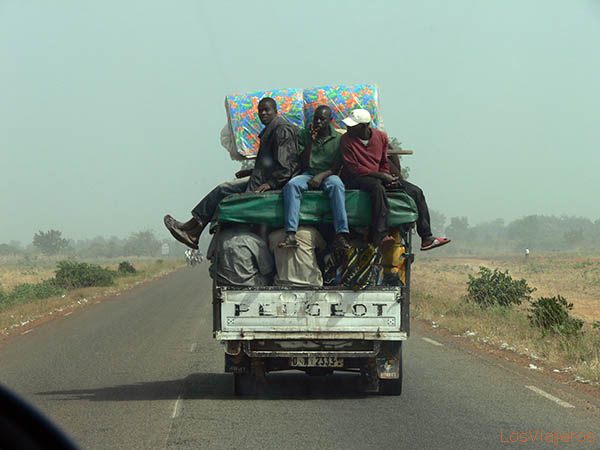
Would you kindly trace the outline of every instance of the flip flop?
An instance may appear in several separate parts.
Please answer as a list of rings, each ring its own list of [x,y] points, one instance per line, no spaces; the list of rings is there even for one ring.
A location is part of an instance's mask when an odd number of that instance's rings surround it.
[[[431,243],[425,246],[421,246],[420,251],[425,251],[440,247],[447,244],[451,242],[451,240],[446,238],[440,237],[435,237]]]
[[[174,238],[185,245],[193,249],[197,250],[198,248],[197,242],[194,241],[185,231],[181,230],[178,226],[179,222],[169,215],[166,215],[163,220],[166,227]]]

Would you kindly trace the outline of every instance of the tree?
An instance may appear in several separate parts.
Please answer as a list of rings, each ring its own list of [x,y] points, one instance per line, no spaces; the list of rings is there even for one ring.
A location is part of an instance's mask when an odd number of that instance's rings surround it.
[[[446,227],[446,216],[442,213],[434,209],[430,209],[430,223],[432,231],[434,235],[444,235],[444,231]]]
[[[20,253],[23,251],[19,242],[15,241],[11,241],[11,242],[7,244],[5,243],[0,244],[0,255],[15,255]]]
[[[126,240],[124,247],[124,255],[143,256],[157,256],[160,252],[161,244],[157,239],[152,231],[148,230],[134,233]]]
[[[446,229],[446,235],[449,236],[458,241],[465,241],[468,239],[469,231],[469,226],[467,217],[453,217],[450,219],[450,223]]]
[[[62,237],[62,232],[52,229],[46,232],[40,231],[33,236],[33,245],[39,249],[43,253],[47,255],[54,255],[67,248],[69,244],[69,240]]]
[[[401,143],[398,138],[389,136],[388,141],[388,148],[394,150],[402,150]],[[404,180],[408,180],[410,171],[410,167],[402,165],[402,157],[398,154],[398,158],[401,164],[401,171],[402,177]]]

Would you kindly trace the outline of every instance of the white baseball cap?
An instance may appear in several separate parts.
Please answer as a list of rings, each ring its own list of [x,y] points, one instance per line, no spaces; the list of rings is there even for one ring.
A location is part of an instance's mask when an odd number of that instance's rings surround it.
[[[370,114],[368,110],[362,109],[356,109],[351,111],[350,115],[342,120],[345,125],[349,127],[355,126],[359,124],[370,123],[372,119]]]

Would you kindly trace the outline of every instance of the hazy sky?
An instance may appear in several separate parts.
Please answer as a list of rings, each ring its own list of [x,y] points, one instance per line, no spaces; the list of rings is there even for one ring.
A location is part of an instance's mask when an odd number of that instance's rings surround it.
[[[218,1],[0,0],[0,242],[16,239],[28,243],[36,230],[59,229],[70,239],[127,234],[149,228],[166,238],[161,219],[168,212],[179,218],[188,218],[190,209],[214,184],[231,178],[238,166],[219,145],[219,132],[226,120],[223,101],[227,93],[278,87],[308,87],[325,84],[369,82],[379,85],[382,114],[388,132],[417,153],[404,161],[411,169],[411,180],[425,190],[430,207],[451,216],[468,216],[471,224],[500,217],[510,220],[530,214],[577,215],[600,219],[600,0],[540,0],[300,1]]]

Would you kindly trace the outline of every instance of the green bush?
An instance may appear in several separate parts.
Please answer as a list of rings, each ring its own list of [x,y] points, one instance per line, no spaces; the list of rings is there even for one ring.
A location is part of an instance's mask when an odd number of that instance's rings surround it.
[[[117,272],[120,275],[127,275],[136,273],[137,271],[133,265],[129,262],[128,261],[124,261],[120,263],[119,264]]]
[[[100,267],[99,265],[69,261],[61,261],[57,263],[58,269],[55,275],[56,284],[61,287],[68,289],[97,286],[108,286],[114,284],[114,272],[108,269]]]
[[[14,301],[36,299],[42,299],[63,294],[64,293],[64,289],[57,285],[54,280],[46,280],[39,283],[32,284],[30,283],[23,283],[16,286],[7,296],[9,300]]]
[[[502,272],[497,269],[491,270],[481,266],[478,276],[469,275],[468,288],[467,300],[471,301],[482,307],[486,307],[495,305],[506,306],[511,306],[514,304],[521,304],[523,300],[531,300],[530,294],[536,289],[528,286],[526,279],[514,280],[508,273],[508,271]]]
[[[552,331],[558,334],[567,335],[574,335],[581,331],[583,324],[582,320],[571,317],[569,312],[573,309],[573,303],[568,303],[566,299],[559,295],[555,297],[541,297],[531,303],[530,314],[528,317],[532,325],[541,329],[545,332]]]

